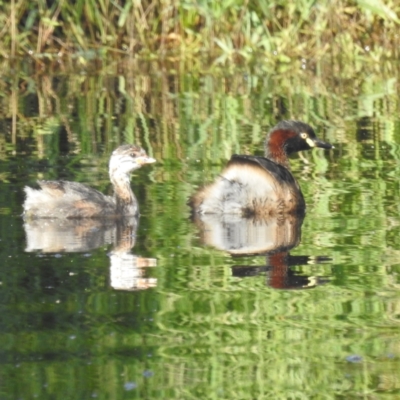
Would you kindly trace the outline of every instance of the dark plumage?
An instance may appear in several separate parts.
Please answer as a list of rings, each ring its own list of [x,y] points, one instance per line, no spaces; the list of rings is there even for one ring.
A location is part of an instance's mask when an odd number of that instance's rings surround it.
[[[94,218],[109,217],[114,218],[139,215],[138,203],[130,185],[130,173],[145,164],[156,162],[156,160],[148,156],[141,147],[133,145],[122,145],[112,153],[109,164],[109,175],[114,188],[114,197],[107,196],[98,191],[80,183],[64,181],[37,181],[41,189],[37,190],[29,187],[25,187],[26,199],[23,206],[25,218],[56,218],[60,219],[83,218]]]
[[[233,214],[245,217],[253,216],[266,217],[279,214],[304,212],[305,206],[304,198],[297,182],[290,171],[288,155],[297,151],[306,150],[316,147],[329,149],[333,146],[318,139],[310,126],[300,121],[281,121],[268,134],[265,141],[265,157],[241,155],[233,155],[224,170],[215,182],[201,189],[191,198],[189,203],[194,213],[205,214]]]

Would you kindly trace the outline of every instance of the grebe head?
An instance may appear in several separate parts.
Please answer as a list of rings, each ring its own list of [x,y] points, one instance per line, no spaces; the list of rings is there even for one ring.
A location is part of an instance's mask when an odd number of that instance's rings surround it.
[[[327,149],[334,148],[331,144],[324,142],[317,138],[313,128],[307,124],[300,121],[290,120],[286,120],[278,123],[269,133],[265,141],[265,156],[281,164],[286,165],[287,163],[287,156],[294,152],[310,149],[316,147]]]
[[[133,171],[139,168],[143,165],[156,162],[154,158],[149,157],[146,153],[141,147],[134,145],[123,145],[114,150],[111,156],[109,164],[109,172],[111,177],[118,175],[128,175]]]

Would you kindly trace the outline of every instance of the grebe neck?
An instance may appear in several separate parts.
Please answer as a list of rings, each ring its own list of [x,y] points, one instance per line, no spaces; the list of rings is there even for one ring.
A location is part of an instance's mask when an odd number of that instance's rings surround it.
[[[290,165],[288,155],[292,151],[289,151],[288,140],[294,136],[293,132],[287,130],[283,130],[279,129],[281,130],[272,131],[268,136],[265,141],[264,148],[265,153],[265,157],[281,165],[290,170]]]
[[[289,160],[287,154],[285,150],[282,146],[271,146],[267,144],[265,147],[265,157],[283,166],[287,169],[290,170],[290,165]]]
[[[116,204],[117,215],[134,216],[139,213],[137,200],[131,188],[130,181],[130,175],[123,173],[118,174],[110,175],[110,179],[113,185],[114,189],[114,197]]]

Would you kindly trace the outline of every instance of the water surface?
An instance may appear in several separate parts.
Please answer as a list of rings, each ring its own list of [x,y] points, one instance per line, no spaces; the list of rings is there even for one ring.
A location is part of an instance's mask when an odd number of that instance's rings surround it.
[[[226,76],[155,73],[128,70],[123,73],[72,74],[49,76],[23,76],[4,81],[0,112],[0,253],[0,310],[0,395],[2,399],[236,398],[240,399],[303,398],[397,398],[399,394],[400,239],[399,198],[400,125],[397,116],[399,104],[394,89],[398,76],[362,75],[354,87],[306,72],[302,75],[269,77],[238,73]],[[262,141],[271,126],[283,118],[298,118],[313,125],[319,137],[336,145],[333,151],[314,150],[292,158],[292,168],[306,197],[307,213],[304,221],[294,221],[286,257],[265,255],[260,247],[277,240],[256,229],[250,235],[242,225],[209,223],[206,227],[191,220],[187,200],[197,187],[215,178],[232,153],[262,154]],[[108,154],[121,143],[138,143],[159,161],[136,172],[131,182],[141,205],[140,223],[123,226],[26,226],[21,217],[24,185],[34,185],[36,179],[67,179],[86,183],[108,194],[110,190],[107,173]],[[239,250],[253,245],[251,253]]]

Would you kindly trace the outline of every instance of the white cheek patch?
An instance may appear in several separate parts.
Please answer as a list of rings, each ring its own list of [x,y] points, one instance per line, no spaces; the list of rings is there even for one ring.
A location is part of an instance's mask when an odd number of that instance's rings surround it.
[[[305,139],[307,144],[311,147],[315,147],[315,142],[310,138],[308,137]]]

